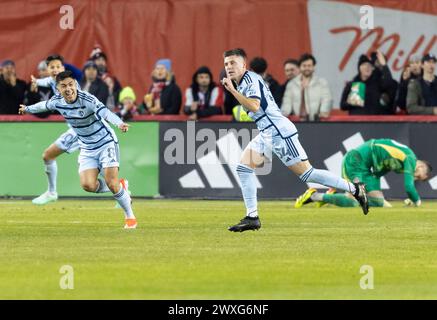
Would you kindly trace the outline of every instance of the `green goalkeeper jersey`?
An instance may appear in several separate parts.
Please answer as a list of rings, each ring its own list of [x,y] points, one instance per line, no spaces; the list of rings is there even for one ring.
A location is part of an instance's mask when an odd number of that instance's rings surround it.
[[[414,176],[417,158],[413,151],[405,145],[390,139],[373,139],[366,142],[356,149],[363,157],[366,163],[370,164],[373,174],[380,177],[391,171],[404,174],[404,183],[406,192],[408,196],[413,202],[417,202],[420,198],[414,183]]]

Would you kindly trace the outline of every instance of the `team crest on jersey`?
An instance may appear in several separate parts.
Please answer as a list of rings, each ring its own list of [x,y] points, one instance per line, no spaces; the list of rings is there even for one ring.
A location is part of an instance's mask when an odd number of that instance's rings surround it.
[[[84,114],[84,113],[81,109],[79,112],[79,114],[82,118]]]

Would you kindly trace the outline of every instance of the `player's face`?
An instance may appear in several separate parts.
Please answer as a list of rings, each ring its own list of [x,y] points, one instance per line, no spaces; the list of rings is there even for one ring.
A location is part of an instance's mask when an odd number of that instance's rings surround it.
[[[286,63],[284,67],[284,71],[286,78],[290,80],[294,78],[301,73],[298,66],[292,63]]]
[[[311,77],[314,72],[315,67],[312,60],[305,60],[307,61],[303,61],[300,65],[300,72],[306,77]]]
[[[237,81],[242,77],[245,72],[247,68],[246,63],[243,57],[234,55],[233,56],[225,57],[224,62],[224,66],[226,71],[227,77],[231,79]]]
[[[424,181],[429,179],[427,166],[424,163],[419,160],[417,162],[415,171],[414,176],[415,180],[420,181]]]
[[[209,86],[210,82],[210,78],[209,74],[205,73],[203,74],[198,74],[197,77],[197,84],[201,87],[205,87]]]
[[[57,87],[59,91],[66,101],[67,103],[71,103],[75,101],[77,96],[77,90],[76,81],[72,78],[68,78],[61,81],[57,84]]]
[[[50,61],[48,65],[48,71],[50,75],[52,78],[56,78],[57,75],[62,72],[66,70],[65,69],[61,61],[59,60],[52,60],[54,61]]]

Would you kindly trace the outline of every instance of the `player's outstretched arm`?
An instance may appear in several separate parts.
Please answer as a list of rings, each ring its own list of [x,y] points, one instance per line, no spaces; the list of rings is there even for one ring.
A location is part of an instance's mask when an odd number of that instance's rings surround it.
[[[45,112],[49,110],[47,106],[47,101],[42,101],[32,105],[28,106],[21,104],[20,103],[18,113],[23,115],[27,113],[31,113],[30,114]]]
[[[105,107],[98,112],[103,119],[107,120],[107,121],[115,126],[116,126],[123,132],[127,132],[129,127],[129,125],[123,122],[116,114],[111,111],[106,107]]]
[[[52,80],[51,76],[43,78],[39,79],[35,78],[32,74],[31,76],[31,83],[34,85],[41,87],[50,87],[50,84]]]

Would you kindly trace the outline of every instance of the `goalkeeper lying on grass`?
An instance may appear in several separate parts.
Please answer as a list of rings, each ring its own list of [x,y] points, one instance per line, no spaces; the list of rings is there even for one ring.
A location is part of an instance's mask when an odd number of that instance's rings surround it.
[[[342,174],[344,178],[350,181],[364,183],[368,196],[369,206],[378,207],[391,207],[391,204],[385,200],[381,188],[380,178],[391,171],[397,173],[404,174],[404,184],[408,199],[405,200],[405,204],[410,205],[420,206],[421,202],[420,197],[415,187],[415,181],[424,181],[430,178],[432,167],[427,161],[417,160],[416,156],[412,150],[407,146],[390,139],[373,139],[366,142],[357,148],[349,151],[344,157],[342,165]],[[355,207],[359,205],[357,201],[349,193],[335,193],[335,190],[331,189],[326,193],[318,193],[316,189],[310,188],[304,194],[297,198],[294,208],[299,208],[308,203],[315,202],[317,207],[321,207],[325,204],[332,204],[341,207]]]

